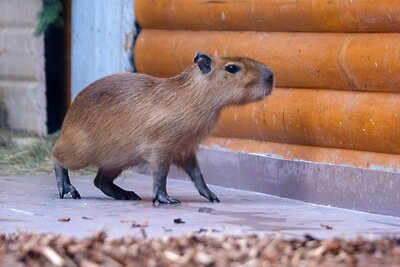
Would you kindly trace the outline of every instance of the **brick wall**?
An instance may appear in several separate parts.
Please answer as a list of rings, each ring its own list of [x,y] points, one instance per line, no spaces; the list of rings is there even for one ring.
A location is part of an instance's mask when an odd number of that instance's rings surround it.
[[[44,44],[42,36],[38,38],[33,37],[32,33],[37,23],[36,18],[37,14],[40,9],[42,4],[42,0],[0,0],[0,93],[5,103],[8,114],[8,123],[12,128],[27,130],[42,135],[46,134],[46,109],[45,86],[44,59]]]

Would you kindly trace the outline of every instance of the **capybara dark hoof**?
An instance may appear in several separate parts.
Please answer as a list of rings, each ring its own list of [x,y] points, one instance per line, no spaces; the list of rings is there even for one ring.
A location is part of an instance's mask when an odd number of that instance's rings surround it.
[[[211,202],[220,202],[219,198],[211,191],[209,189],[208,191],[200,193],[200,195],[204,197],[210,201]]]
[[[119,193],[115,194],[114,198],[120,200],[141,200],[141,197],[134,192],[132,191],[126,191]]]
[[[63,185],[57,189],[59,189],[59,196],[62,200],[64,197],[64,195],[70,193],[73,199],[81,199],[81,196],[74,186],[70,185]]]
[[[175,199],[164,193],[159,193],[154,197],[153,198],[153,204],[157,201],[161,204],[178,204],[182,202],[177,199]]]

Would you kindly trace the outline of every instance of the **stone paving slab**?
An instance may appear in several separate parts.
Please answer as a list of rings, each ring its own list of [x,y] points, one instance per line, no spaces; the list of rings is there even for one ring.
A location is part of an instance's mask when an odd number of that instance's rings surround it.
[[[91,177],[72,177],[72,182],[81,194],[83,199],[75,200],[67,196],[63,199],[59,199],[54,176],[47,175],[0,177],[0,232],[7,233],[22,231],[56,233],[79,237],[87,236],[101,230],[107,231],[108,235],[117,237],[127,235],[155,237],[185,235],[196,233],[215,235],[225,235],[230,234],[239,235],[258,234],[263,236],[281,234],[288,237],[300,237],[307,234],[320,238],[340,237],[351,238],[361,235],[365,237],[378,237],[384,235],[398,236],[400,232],[400,218],[327,207],[256,193],[237,190],[214,186],[209,187],[221,198],[221,203],[210,203],[198,194],[191,181],[168,179],[168,189],[171,196],[180,199],[183,203],[179,205],[152,205],[151,200],[152,179],[147,175],[129,172],[117,180],[117,184],[126,189],[133,190],[142,197],[142,201],[118,201],[107,197],[94,187]],[[181,218],[186,223],[180,224],[173,223],[176,218]],[[63,217],[69,217],[70,221],[66,222],[58,221]]]

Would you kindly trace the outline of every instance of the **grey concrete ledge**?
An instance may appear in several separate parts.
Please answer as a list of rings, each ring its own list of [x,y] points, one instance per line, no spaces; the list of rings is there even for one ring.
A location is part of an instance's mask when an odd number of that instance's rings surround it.
[[[319,204],[375,213],[400,216],[400,174],[394,171],[386,170],[373,170],[340,165],[324,164],[282,159],[271,156],[251,154],[241,152],[229,151],[216,148],[203,148],[198,151],[199,163],[206,181],[209,184],[257,192]],[[170,177],[181,178],[188,178],[183,172],[173,168],[170,173]]]

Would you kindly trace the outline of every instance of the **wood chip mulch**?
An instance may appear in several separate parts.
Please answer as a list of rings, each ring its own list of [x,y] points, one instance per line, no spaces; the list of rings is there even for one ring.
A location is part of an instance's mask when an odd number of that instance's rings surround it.
[[[104,232],[100,232],[91,237],[81,239],[49,234],[16,233],[7,235],[0,235],[0,266],[81,266],[85,267],[108,266],[223,266],[364,266],[400,266],[400,239],[392,238],[383,238],[372,241],[361,238],[347,241],[341,239],[323,240],[317,240],[309,236],[296,240],[284,239],[280,237],[271,238],[251,236],[247,237],[208,237],[204,235],[156,239],[140,239],[129,236],[121,238],[108,238]]]

